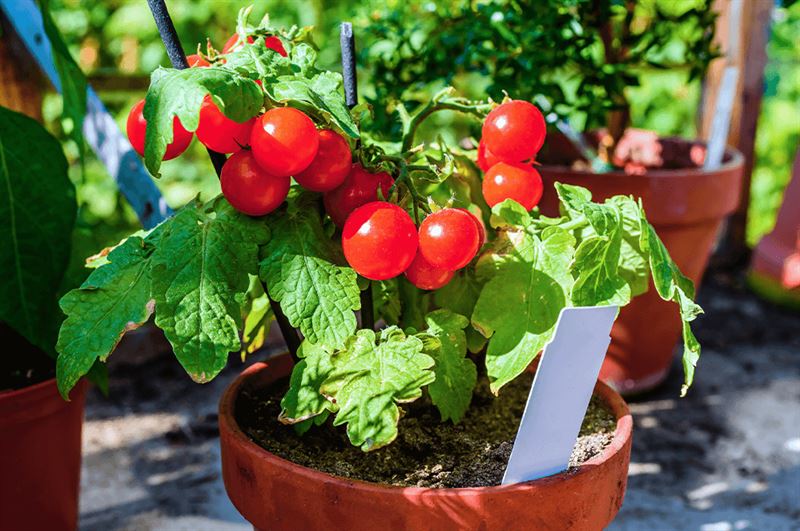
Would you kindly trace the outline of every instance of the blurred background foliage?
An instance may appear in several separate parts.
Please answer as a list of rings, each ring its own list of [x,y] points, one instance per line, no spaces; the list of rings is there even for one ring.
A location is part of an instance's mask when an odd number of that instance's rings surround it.
[[[382,112],[391,111],[391,97],[419,98],[450,81],[469,97],[499,96],[504,89],[517,96],[529,98],[541,93],[557,104],[554,110],[580,128],[597,126],[612,102],[623,95],[631,125],[667,135],[694,137],[701,84],[696,70],[712,58],[703,28],[710,15],[703,0],[638,0],[635,21],[618,17],[623,0],[538,0],[534,11],[524,9],[531,1],[505,0],[475,1],[365,0],[255,1],[254,20],[269,12],[274,26],[314,25],[314,41],[321,47],[321,65],[339,69],[338,23],[346,19],[355,22],[361,65],[358,84],[363,96],[375,103],[379,125]],[[137,0],[50,0],[52,13],[75,58],[123,129],[128,110],[145,93],[152,69],[169,63],[145,1]],[[765,95],[759,120],[748,239],[753,243],[772,227],[800,135],[800,4],[776,8],[768,50]],[[84,173],[79,170],[77,146],[66,142],[81,206],[76,257],[88,255],[126,234],[138,222],[100,163],[90,155]],[[252,2],[213,0],[168,0],[168,6],[187,54],[209,38],[219,49],[235,28],[238,9]],[[171,206],[178,207],[199,193],[206,198],[219,192],[219,185],[203,147],[195,141],[187,154],[162,166],[163,177],[156,182]],[[587,14],[577,20],[572,14],[588,3],[611,6],[604,17],[613,21],[615,31],[622,31],[626,23],[630,48],[636,50],[622,66],[602,67],[603,46],[585,40],[592,29],[578,24],[592,21]],[[428,127],[452,142],[470,130],[467,125],[442,112]],[[494,59],[485,44],[498,35],[517,43],[518,53]],[[52,130],[60,134],[61,98],[50,94],[45,101],[45,116]],[[569,62],[582,73],[571,77],[563,67]],[[460,31],[456,23],[466,17],[469,31]],[[391,127],[391,114],[385,113],[383,127]],[[470,5],[479,15],[463,10]]]

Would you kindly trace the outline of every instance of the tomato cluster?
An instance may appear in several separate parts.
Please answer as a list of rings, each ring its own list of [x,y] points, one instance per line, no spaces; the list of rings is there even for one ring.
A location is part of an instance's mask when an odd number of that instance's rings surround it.
[[[487,204],[491,207],[507,199],[515,200],[528,210],[533,209],[540,201],[543,190],[542,178],[532,164],[535,156],[544,143],[546,128],[544,117],[537,107],[526,101],[512,100],[498,106],[489,113],[482,126],[482,136],[478,149],[477,164],[484,173],[482,192]]]
[[[287,197],[292,178],[306,190],[322,193],[325,211],[342,233],[342,246],[345,258],[356,272],[370,280],[386,280],[402,274],[418,288],[428,290],[440,288],[449,282],[457,271],[472,262],[487,239],[482,221],[466,209],[444,208],[429,214],[417,227],[406,210],[387,201],[395,181],[388,173],[369,171],[353,158],[349,141],[335,131],[318,127],[308,115],[294,107],[275,107],[242,123],[229,119],[217,106],[212,96],[208,94],[201,105],[196,136],[203,145],[214,151],[231,155],[224,164],[220,175],[222,192],[232,206],[247,215],[261,216],[276,210]],[[528,102],[512,100],[498,106],[488,114],[483,124],[477,162],[485,174],[482,186],[483,197],[490,207],[512,198],[529,210],[537,206],[542,194],[542,179],[532,164],[545,139],[545,121],[540,111]],[[128,118],[128,136],[135,150],[143,155],[146,125],[142,112],[144,105],[144,99],[133,107]],[[175,118],[173,122],[173,140],[166,149],[164,161],[179,156],[188,146],[194,136]],[[286,52],[278,37],[266,37],[265,46],[284,56]],[[201,54],[187,57],[190,67],[209,67],[209,63]],[[242,40],[236,33],[226,43],[222,53],[227,53],[241,46]]]
[[[248,215],[257,216],[268,214],[282,204],[287,195],[292,177],[303,187],[316,192],[331,192],[330,207],[333,217],[342,227],[348,214],[358,206],[377,198],[377,184],[368,192],[370,176],[360,166],[352,164],[352,156],[349,143],[341,134],[329,129],[318,129],[310,117],[301,111],[290,107],[272,108],[261,115],[240,123],[225,116],[208,94],[201,105],[196,136],[203,145],[216,152],[231,155],[223,166],[220,178],[223,195],[235,208]],[[144,155],[146,124],[143,114],[144,100],[140,100],[131,110],[127,122],[127,133],[133,147],[140,155]],[[175,158],[187,149],[194,135],[185,129],[176,116],[173,122],[173,140],[167,147],[164,160]],[[288,55],[279,38],[270,36],[264,39],[264,45],[284,56]],[[190,67],[207,67],[211,64],[202,55],[194,54],[186,57]],[[223,54],[235,50],[243,42],[235,33],[224,45]],[[385,195],[394,180],[382,173],[378,179]],[[254,37],[248,37],[249,44],[255,42]],[[350,184],[346,187],[342,186],[346,179]]]

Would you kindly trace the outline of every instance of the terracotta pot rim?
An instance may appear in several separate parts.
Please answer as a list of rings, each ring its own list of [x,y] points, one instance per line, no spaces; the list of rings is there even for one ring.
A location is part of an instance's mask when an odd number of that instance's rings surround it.
[[[642,175],[628,174],[621,170],[615,170],[601,174],[588,169],[575,169],[569,166],[543,163],[539,165],[538,169],[554,173],[563,173],[567,172],[573,175],[584,176],[595,176],[605,178],[632,178],[637,179],[648,178],[671,179],[690,179],[706,175],[712,175],[729,172],[744,165],[744,157],[738,149],[728,146],[725,151],[725,155],[729,157],[727,161],[722,163],[720,167],[713,170],[706,170],[702,167],[693,167],[670,169],[649,169]],[[682,139],[676,139],[688,143],[705,145],[705,142]]]
[[[57,387],[56,378],[55,377],[17,389],[12,389],[0,390],[0,400],[13,399],[21,395],[28,393],[35,393],[53,385]]]
[[[576,470],[570,470],[544,478],[532,481],[508,485],[454,488],[408,487],[379,484],[357,479],[345,478],[316,470],[291,462],[272,453],[258,445],[239,427],[234,415],[236,400],[241,390],[247,382],[255,378],[273,363],[257,362],[244,370],[226,389],[220,401],[219,410],[219,429],[241,445],[242,451],[257,459],[270,461],[273,465],[308,481],[353,487],[367,494],[377,492],[395,491],[399,493],[417,496],[433,495],[440,496],[456,496],[483,495],[489,492],[496,493],[503,493],[536,489],[546,484],[576,478],[587,473],[593,468],[604,464],[625,447],[631,437],[633,422],[627,403],[613,388],[598,380],[595,386],[594,391],[617,418],[617,424],[611,443],[598,455],[585,462]],[[271,360],[289,355],[284,353],[277,356]]]

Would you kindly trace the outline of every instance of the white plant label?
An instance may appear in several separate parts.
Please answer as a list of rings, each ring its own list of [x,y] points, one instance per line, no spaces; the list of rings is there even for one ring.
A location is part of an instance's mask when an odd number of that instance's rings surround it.
[[[561,472],[566,469],[593,391],[610,339],[609,335],[618,310],[617,306],[564,308],[560,313],[552,340],[545,347],[534,379],[502,484],[509,484],[537,479]]]

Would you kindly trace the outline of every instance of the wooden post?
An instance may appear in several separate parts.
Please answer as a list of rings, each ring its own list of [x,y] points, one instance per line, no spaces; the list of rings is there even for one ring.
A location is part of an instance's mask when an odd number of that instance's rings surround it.
[[[0,13],[0,105],[29,116],[39,121],[42,121],[42,80],[35,62],[4,16]]]
[[[766,49],[769,33],[771,12],[775,3],[770,0],[743,0],[737,49],[732,56],[729,52],[730,36],[730,18],[729,6],[732,0],[715,0],[715,8],[720,14],[717,25],[717,41],[725,55],[711,64],[704,85],[700,124],[700,137],[708,140],[714,113],[716,96],[724,68],[730,65],[739,66],[740,72],[727,143],[737,148],[744,154],[745,166],[742,184],[740,205],[729,219],[718,250],[715,262],[722,266],[741,265],[747,260],[746,231],[752,169],[754,164],[755,137],[764,85],[764,70],[767,60]]]

